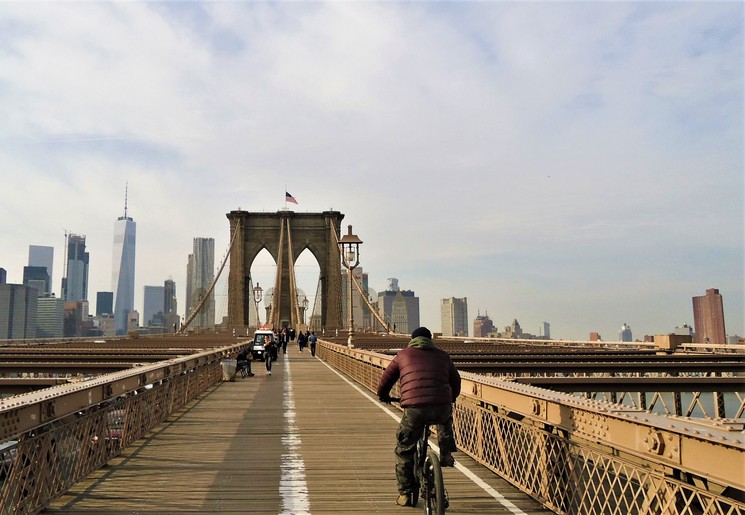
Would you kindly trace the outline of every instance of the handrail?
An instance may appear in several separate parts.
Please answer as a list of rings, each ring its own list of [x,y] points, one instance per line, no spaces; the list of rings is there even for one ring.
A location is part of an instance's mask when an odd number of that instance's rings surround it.
[[[740,467],[745,460],[745,435],[742,421],[723,420],[710,422],[657,414],[610,402],[578,398],[568,394],[461,371],[462,391],[454,410],[455,430],[458,448],[558,513],[603,514],[602,506],[616,506],[619,512],[659,514],[678,496],[689,498],[696,496],[716,514],[745,514],[745,504],[726,492],[745,490],[745,478]],[[383,371],[394,357],[320,340],[317,356],[374,392]],[[591,490],[598,496],[589,505],[585,491]],[[600,484],[617,484],[618,488],[601,488]],[[695,513],[690,510],[673,513]]]
[[[0,399],[0,443],[10,440],[19,435],[103,402],[134,392],[148,385],[178,376],[190,370],[216,362],[244,346],[245,342],[198,352],[187,356],[145,365],[136,365],[131,369],[101,375],[88,380],[49,387],[45,389]]]

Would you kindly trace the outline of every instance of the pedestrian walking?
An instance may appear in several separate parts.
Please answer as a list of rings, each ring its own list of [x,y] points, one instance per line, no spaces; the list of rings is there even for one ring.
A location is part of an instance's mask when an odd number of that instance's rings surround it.
[[[276,348],[271,338],[267,335],[264,340],[264,359],[267,372],[267,376],[272,374],[272,365],[273,357]]]
[[[305,335],[301,330],[298,334],[297,339],[299,347],[299,351],[302,352],[306,342],[305,338],[307,337]]]
[[[280,337],[280,341],[282,348],[283,353],[286,353],[287,345],[289,337],[289,331],[285,328],[283,328]]]
[[[311,354],[314,358],[315,357],[317,338],[314,331],[313,330],[308,338]]]

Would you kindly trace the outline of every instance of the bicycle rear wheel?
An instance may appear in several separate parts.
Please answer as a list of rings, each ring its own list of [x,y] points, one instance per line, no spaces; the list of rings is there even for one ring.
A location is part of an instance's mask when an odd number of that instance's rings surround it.
[[[433,450],[429,449],[427,454],[424,471],[426,476],[423,480],[423,486],[422,490],[424,505],[424,510],[427,515],[444,515],[446,507],[444,482],[443,478],[442,469],[437,455]]]

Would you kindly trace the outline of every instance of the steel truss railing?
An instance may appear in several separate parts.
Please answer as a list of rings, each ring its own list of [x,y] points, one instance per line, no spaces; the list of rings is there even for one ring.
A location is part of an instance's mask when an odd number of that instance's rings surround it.
[[[54,387],[0,401],[0,513],[37,513],[77,482],[102,466],[126,447],[140,438],[222,379],[221,359],[236,353],[244,345],[240,344],[219,348],[103,376],[77,384]]]
[[[571,395],[462,372],[463,390],[454,411],[455,430],[458,448],[555,512],[562,514],[605,515],[647,514],[684,515],[745,515],[745,503],[741,502],[745,481],[742,471],[745,460],[745,440],[741,424],[715,426],[674,417],[667,417],[612,403],[576,398]],[[391,360],[391,356],[320,342],[317,355],[368,389],[375,390],[383,370]]]

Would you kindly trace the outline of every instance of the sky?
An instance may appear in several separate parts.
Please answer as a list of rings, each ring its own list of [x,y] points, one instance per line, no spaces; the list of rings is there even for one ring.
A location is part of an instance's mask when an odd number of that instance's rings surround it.
[[[216,269],[229,248],[229,210],[274,212],[285,208],[285,190],[298,200],[287,207],[298,212],[340,211],[362,241],[360,262],[374,291],[386,290],[390,276],[419,297],[421,323],[439,332],[441,298],[467,298],[469,320],[486,313],[500,329],[517,319],[524,331],[537,334],[543,321],[550,322],[553,338],[586,340],[593,330],[614,341],[623,323],[630,325],[634,338],[672,332],[676,326],[693,325],[692,297],[716,287],[723,296],[727,334],[745,335],[744,168],[743,2],[500,2],[4,2],[0,5],[0,262],[11,282],[20,283],[30,244],[55,246],[53,289],[59,296],[66,232],[85,235],[90,256],[89,297],[94,312],[96,291],[111,291],[113,223],[124,211],[125,187],[128,191],[128,213],[137,223],[135,308],[142,312],[144,286],[175,280],[179,309],[183,314],[187,259],[194,237],[215,238]],[[313,296],[319,270],[307,251],[298,261],[298,286]],[[263,254],[251,272],[263,286],[273,284],[273,267]],[[227,283],[221,279],[215,290],[218,316],[227,312]]]

